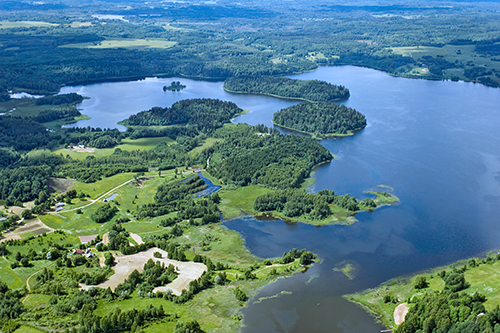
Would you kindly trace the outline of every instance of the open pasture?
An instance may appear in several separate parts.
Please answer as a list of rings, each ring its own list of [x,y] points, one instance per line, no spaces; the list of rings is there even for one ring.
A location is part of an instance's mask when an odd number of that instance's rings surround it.
[[[170,48],[177,44],[177,42],[164,40],[160,39],[131,39],[126,38],[122,39],[106,39],[101,42],[93,43],[83,43],[67,44],[60,47],[67,48],[77,48],[100,49],[116,48],[139,49],[145,49],[154,48],[165,49]]]

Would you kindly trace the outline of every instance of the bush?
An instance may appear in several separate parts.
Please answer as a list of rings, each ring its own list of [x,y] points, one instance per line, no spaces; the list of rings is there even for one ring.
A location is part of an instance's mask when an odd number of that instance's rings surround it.
[[[414,288],[417,289],[423,289],[427,287],[428,287],[428,283],[425,276],[421,276],[420,275],[416,277],[414,283]]]
[[[247,295],[238,287],[236,287],[234,291],[235,297],[240,301],[245,301],[247,299]]]

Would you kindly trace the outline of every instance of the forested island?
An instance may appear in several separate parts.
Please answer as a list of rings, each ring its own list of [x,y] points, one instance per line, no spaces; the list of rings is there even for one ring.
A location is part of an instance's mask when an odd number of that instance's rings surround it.
[[[191,99],[189,100],[183,100],[175,103],[170,107],[163,108],[157,107],[150,110],[141,112],[135,115],[130,116],[127,120],[123,121],[123,124],[129,126],[160,126],[179,125],[196,126],[199,130],[206,131],[210,129],[215,129],[230,121],[236,115],[244,111],[238,107],[234,103],[215,99]]]
[[[365,116],[354,109],[328,102],[320,103],[303,103],[280,110],[273,115],[273,123],[279,126],[306,133],[320,139],[330,136],[343,136],[350,135],[366,126],[366,121]]]
[[[459,333],[468,332],[487,333],[500,331],[500,310],[498,304],[498,296],[495,289],[498,284],[498,275],[491,273],[497,271],[500,266],[500,255],[489,252],[485,258],[473,258],[461,261],[445,267],[441,267],[413,276],[396,278],[374,288],[357,293],[344,296],[348,300],[359,304],[372,314],[388,328],[392,328],[395,333],[405,333],[428,332],[434,333],[443,332]]]
[[[178,81],[173,81],[170,86],[163,86],[163,91],[179,91],[187,87],[185,86],[187,85],[183,85]]]
[[[223,88],[227,91],[234,93],[240,93],[259,94],[282,98],[286,98],[314,102],[322,102],[343,100],[349,98],[349,90],[343,86],[334,85],[323,81],[315,80],[300,80],[283,77],[269,76],[259,76],[255,77],[235,77],[225,80]]]

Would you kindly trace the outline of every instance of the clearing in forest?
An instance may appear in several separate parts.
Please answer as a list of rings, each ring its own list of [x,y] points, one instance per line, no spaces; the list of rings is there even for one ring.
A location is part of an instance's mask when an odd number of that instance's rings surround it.
[[[167,266],[170,264],[175,265],[178,276],[173,282],[161,287],[155,288],[154,291],[166,291],[167,289],[171,289],[173,294],[180,295],[183,289],[187,289],[190,282],[200,277],[207,268],[204,264],[192,262],[184,262],[168,259],[167,252],[158,248],[151,248],[149,250],[132,255],[120,257],[116,258],[116,264],[113,268],[115,274],[111,276],[108,280],[96,286],[102,288],[106,289],[109,287],[113,290],[120,284],[124,282],[134,270],[141,272],[143,271],[144,264],[150,259],[162,262]],[[162,256],[161,258],[157,258],[152,255],[156,252],[160,252]],[[81,289],[88,289],[93,286],[82,285]]]

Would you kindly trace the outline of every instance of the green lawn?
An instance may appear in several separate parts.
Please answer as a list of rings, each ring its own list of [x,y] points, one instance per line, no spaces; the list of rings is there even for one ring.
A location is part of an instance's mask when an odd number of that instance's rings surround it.
[[[466,290],[472,294],[476,290],[487,297],[487,301],[484,303],[486,310],[491,310],[497,306],[500,306],[500,262],[498,261],[491,264],[483,264],[478,267],[469,269],[465,273],[465,280],[470,283],[471,286]]]

